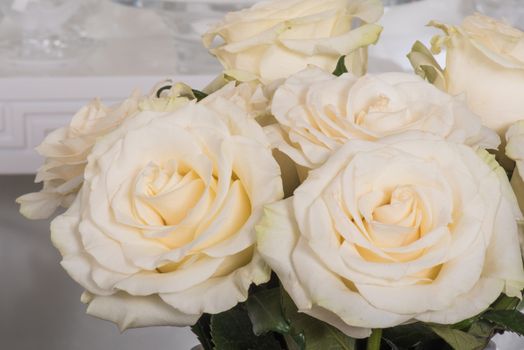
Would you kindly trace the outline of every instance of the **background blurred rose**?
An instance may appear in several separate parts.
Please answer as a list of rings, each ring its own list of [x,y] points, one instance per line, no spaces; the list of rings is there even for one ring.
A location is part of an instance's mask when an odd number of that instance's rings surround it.
[[[442,48],[446,48],[446,65],[440,83],[443,89],[454,95],[464,94],[467,100],[468,106],[476,113],[482,117],[483,124],[498,132],[500,136],[504,138],[505,133],[511,124],[524,118],[524,36],[523,32],[504,23],[482,15],[478,14],[465,18],[461,26],[453,26],[437,23],[431,23],[445,32],[444,36],[436,36],[432,41],[433,47],[433,52],[438,53]],[[433,73],[440,75],[438,67]],[[426,61],[425,65],[432,65]]]
[[[226,70],[235,70],[246,71],[258,77],[265,83],[286,77],[303,69],[308,65],[314,65],[330,71],[334,70],[340,57],[346,55],[346,66],[357,74],[362,74],[366,71],[367,63],[366,47],[376,42],[383,28],[373,23],[379,20],[383,12],[382,2],[375,0],[329,0],[325,1],[309,0],[274,0],[267,2],[262,2],[246,10],[230,13],[218,24],[204,35],[204,43],[223,65]],[[214,40],[218,37],[224,42],[213,48]],[[361,25],[353,27],[359,20]]]

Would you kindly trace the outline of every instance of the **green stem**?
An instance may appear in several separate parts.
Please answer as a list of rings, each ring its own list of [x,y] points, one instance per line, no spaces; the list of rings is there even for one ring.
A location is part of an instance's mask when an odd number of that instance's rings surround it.
[[[382,333],[382,329],[373,329],[372,333],[367,342],[367,350],[380,350],[381,346]]]

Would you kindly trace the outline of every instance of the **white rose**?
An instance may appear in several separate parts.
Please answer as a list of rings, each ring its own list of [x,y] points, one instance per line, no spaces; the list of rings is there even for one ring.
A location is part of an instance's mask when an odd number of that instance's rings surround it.
[[[73,278],[87,290],[82,299],[88,305],[87,313],[114,322],[121,328],[161,325],[187,325],[195,323],[203,313],[215,314],[225,311],[247,298],[250,284],[267,282],[271,272],[254,249],[255,237],[254,226],[262,217],[263,206],[283,198],[280,170],[271,153],[271,148],[261,127],[240,108],[223,97],[204,102],[192,102],[172,113],[143,112],[124,123],[121,127],[98,142],[89,157],[85,173],[85,184],[71,208],[52,223],[52,240],[63,256],[62,265]]]
[[[524,214],[524,180],[523,182],[524,174],[524,120],[521,120],[513,125],[509,130],[506,137],[507,139],[506,154],[512,159],[516,161],[516,166],[512,178],[512,184],[522,211]]]
[[[83,174],[87,157],[98,138],[112,131],[127,118],[133,115],[138,111],[139,93],[135,92],[132,96],[121,104],[114,107],[107,107],[97,99],[82,108],[72,119],[70,125],[51,132],[37,148],[38,153],[45,158],[45,163],[38,171],[35,182],[44,182],[43,188],[40,192],[28,194],[18,198],[17,201],[21,206],[20,212],[29,219],[41,219],[50,217],[59,206],[69,207],[82,184]]]
[[[60,206],[68,208],[75,198],[83,182],[83,174],[88,156],[97,140],[116,129],[123,122],[141,111],[148,110],[161,112],[175,111],[194,97],[182,95],[187,92],[187,88],[179,84],[175,84],[172,89],[164,91],[162,96],[155,96],[157,89],[150,96],[144,97],[137,92],[120,104],[112,107],[105,106],[100,100],[96,99],[81,109],[72,119],[70,125],[51,132],[37,148],[38,153],[45,158],[44,164],[38,171],[35,182],[43,182],[43,189],[39,192],[27,194],[17,199],[17,203],[21,205],[20,212],[29,219],[44,219],[50,217],[56,210]]]
[[[218,36],[223,42],[210,50],[220,61],[226,70],[245,71],[258,77],[265,83],[286,77],[303,69],[308,65],[315,65],[333,72],[340,57],[346,55],[346,66],[356,73],[363,73],[367,67],[366,47],[377,41],[382,28],[378,25],[369,23],[377,22],[384,10],[379,0],[273,0],[259,3],[249,9],[230,13],[218,24],[204,35],[204,45],[210,49]],[[358,18],[363,24],[356,28],[352,27]]]
[[[222,88],[206,97],[204,103],[211,103],[219,98],[228,100],[247,112],[249,117],[256,119],[260,117],[263,117],[268,114],[269,99],[267,97],[263,86],[257,82],[252,82],[238,83],[234,81],[226,83]]]
[[[482,126],[479,117],[468,110],[464,102],[443,92],[415,75],[404,73],[389,73],[365,76],[358,78],[348,73],[338,77],[315,68],[309,68],[289,78],[283,85],[278,88],[273,98],[271,110],[280,125],[267,127],[267,131],[276,147],[290,157],[298,164],[307,168],[315,168],[322,164],[336,150],[351,139],[372,140],[410,130],[426,131],[459,143],[488,148],[497,148],[499,141],[497,135],[492,131]]]
[[[267,207],[265,217],[257,228],[259,251],[278,276],[300,310],[337,327],[348,335],[359,338],[368,336],[371,328],[386,328],[418,320],[431,323],[452,324],[476,315],[485,310],[502,293],[519,298],[524,287],[524,273],[518,239],[516,220],[519,214],[514,196],[504,189],[509,185],[504,172],[486,151],[476,152],[467,146],[449,142],[428,134],[410,132],[373,142],[356,140],[349,141],[321,167],[311,172],[309,177],[295,192],[295,196]]]
[[[446,91],[452,94],[465,94],[470,108],[482,117],[484,124],[498,132],[502,138],[509,126],[518,120],[524,119],[524,36],[523,32],[504,23],[482,15],[476,14],[465,19],[461,26],[449,26],[436,23],[432,24],[446,32],[444,36],[433,38],[433,51],[438,53],[443,46],[446,50],[446,67],[444,71],[444,84]]]

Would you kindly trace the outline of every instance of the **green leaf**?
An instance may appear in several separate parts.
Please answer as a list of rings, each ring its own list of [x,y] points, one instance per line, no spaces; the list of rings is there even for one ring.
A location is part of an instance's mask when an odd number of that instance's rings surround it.
[[[485,348],[485,342],[481,339],[478,338],[473,335],[467,333],[447,326],[442,326],[432,325],[428,327],[430,327],[432,331],[436,333],[440,337],[446,341],[453,349],[458,350],[479,350]]]
[[[462,321],[452,325],[451,327],[454,329],[456,329],[467,332],[478,320],[478,316],[468,319]]]
[[[500,326],[493,322],[482,319],[482,314],[453,325],[452,328],[464,331],[482,341],[484,345],[484,347],[487,346],[491,338],[498,332],[505,329],[503,326]],[[510,297],[502,294],[491,306],[487,312],[509,310],[514,310],[517,306],[520,300],[518,298]]]
[[[211,340],[211,330],[210,328],[211,316],[205,313],[198,321],[195,325],[191,327],[192,332],[196,335],[201,344],[205,350],[213,350],[213,344]]]
[[[264,334],[273,331],[281,334],[285,334],[289,332],[291,328],[284,316],[281,304],[281,296],[279,287],[271,289],[263,290],[251,295],[246,302],[247,311],[250,319],[253,325],[253,332],[258,335]]]
[[[502,327],[504,330],[516,333],[520,335],[524,335],[524,314],[517,310],[495,310],[486,312],[482,315],[482,319],[492,322],[498,326]]]
[[[200,101],[208,96],[209,95],[199,90],[193,89],[192,90],[192,91],[194,95],[198,102],[199,101]]]
[[[356,340],[346,335],[334,327],[307,315],[299,312],[290,297],[282,290],[282,305],[285,315],[291,325],[290,336],[294,343],[289,347],[304,350],[356,350]]]
[[[447,344],[426,326],[419,322],[411,324],[388,328],[383,330],[383,338],[389,343],[395,344],[399,349],[437,349],[441,350],[446,348]],[[435,343],[437,343],[437,347],[429,346]]]
[[[228,311],[211,317],[211,333],[213,342],[216,350],[281,350],[280,344],[274,336],[270,334],[260,336],[256,336],[252,330],[252,325],[244,306],[241,304]]]
[[[494,304],[490,307],[495,310],[514,310],[519,305],[520,301],[520,299],[516,297],[508,297],[507,295],[503,294],[493,303]]]
[[[345,57],[347,56],[342,56],[338,61],[334,73],[333,71],[333,75],[338,76],[340,76],[345,73],[348,73],[348,70],[345,64]]]
[[[474,323],[473,323],[469,329],[468,333],[478,338],[486,340],[485,341],[486,346],[489,342],[489,341],[493,336],[496,330],[496,327],[492,324],[486,321],[480,320],[478,320]]]

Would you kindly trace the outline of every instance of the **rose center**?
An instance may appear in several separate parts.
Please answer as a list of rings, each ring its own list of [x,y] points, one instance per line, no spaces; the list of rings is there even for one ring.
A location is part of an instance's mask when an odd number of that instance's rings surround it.
[[[418,207],[419,200],[415,190],[408,186],[401,186],[396,188],[390,193],[379,191],[374,191],[362,197],[359,204],[369,236],[373,241],[374,245],[386,248],[390,248],[406,246],[420,238],[420,227],[422,215]]]
[[[194,207],[202,196],[206,188],[205,183],[195,171],[181,163],[171,161],[161,165],[151,163],[145,168],[138,177],[135,184],[135,210],[137,215],[145,225],[175,225],[185,218],[190,210]]]
[[[356,118],[355,120],[356,124],[360,125],[365,124],[366,116],[371,113],[382,113],[387,112],[389,108],[390,100],[387,96],[379,95],[370,101],[370,103],[362,109],[356,114]]]

